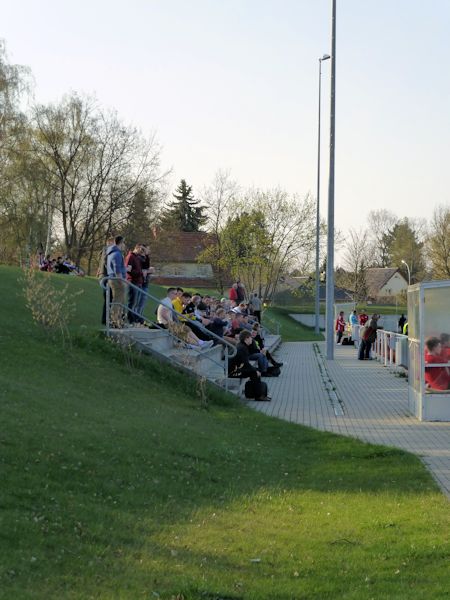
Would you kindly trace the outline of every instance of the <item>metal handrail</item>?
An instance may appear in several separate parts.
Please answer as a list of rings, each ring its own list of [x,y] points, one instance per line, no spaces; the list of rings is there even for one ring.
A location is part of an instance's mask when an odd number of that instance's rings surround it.
[[[280,335],[280,324],[277,320],[272,317],[264,316],[266,311],[263,311],[261,321],[263,321],[263,318],[270,321],[275,327],[275,332],[277,333],[273,333],[271,329],[266,325],[261,323],[261,328],[270,335]]]
[[[402,366],[398,361],[398,356],[395,351],[396,344],[397,340],[407,340],[409,336],[391,331],[381,329],[377,331],[377,336],[374,345],[374,351],[377,359],[385,365],[383,366]]]
[[[119,304],[122,308],[149,323],[154,327],[160,330],[167,332],[169,336],[186,345],[184,340],[168,329],[160,326],[158,323],[131,309],[127,305],[113,301],[110,303],[110,295],[106,292],[106,319],[105,317],[107,335],[110,336],[110,304]],[[237,348],[229,342],[208,329],[198,322],[191,320],[193,325],[217,341],[223,346],[227,347],[232,351],[226,350],[224,353],[224,374],[225,390],[228,391],[228,367],[229,359],[235,356],[237,352]],[[141,294],[154,301],[159,305],[162,304],[161,300],[127,280],[119,277],[111,276],[105,276],[99,282],[101,287],[107,292],[108,288],[107,281],[112,280],[116,280],[121,281]],[[165,306],[177,319],[182,322],[187,320],[186,315],[181,314],[172,307]],[[219,362],[202,352],[201,355],[215,364],[222,366],[222,362]],[[201,349],[194,348],[191,349],[199,355]]]

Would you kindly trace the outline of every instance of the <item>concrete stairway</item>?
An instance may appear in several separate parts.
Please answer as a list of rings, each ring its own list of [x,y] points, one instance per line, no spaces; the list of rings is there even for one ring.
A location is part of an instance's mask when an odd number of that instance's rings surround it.
[[[122,345],[127,346],[143,353],[151,355],[159,360],[170,363],[177,369],[195,377],[204,377],[212,383],[222,388],[227,387],[229,391],[240,395],[242,388],[240,380],[231,378],[225,378],[223,357],[224,351],[223,347],[219,345],[203,350],[189,349],[183,344],[173,339],[166,330],[130,327],[122,329],[110,329],[110,336]],[[281,342],[281,337],[277,335],[268,335],[265,339],[267,349],[273,352]]]

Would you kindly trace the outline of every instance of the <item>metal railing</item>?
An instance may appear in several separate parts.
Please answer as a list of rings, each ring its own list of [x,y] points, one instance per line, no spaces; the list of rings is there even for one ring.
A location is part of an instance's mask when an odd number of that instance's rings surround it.
[[[408,368],[408,336],[395,332],[384,330],[377,330],[377,337],[373,347],[375,358],[385,366],[394,367],[402,367],[406,369]]]
[[[152,329],[158,329],[165,332],[177,343],[184,347],[189,347],[195,353],[217,365],[219,365],[224,372],[224,386],[226,391],[228,391],[228,377],[229,359],[235,356],[237,352],[236,347],[228,341],[209,330],[202,324],[197,321],[192,320],[165,304],[163,306],[172,312],[175,321],[182,323],[189,321],[196,328],[214,340],[219,344],[224,347],[224,360],[220,362],[202,351],[200,345],[198,348],[189,344],[182,338],[169,329],[162,326],[155,320],[151,319],[140,313],[134,310],[129,308],[128,304],[120,303],[110,299],[108,281],[113,280],[121,281],[125,285],[135,290],[138,298],[140,294],[157,303],[158,306],[162,304],[161,299],[156,297],[125,279],[109,276],[105,276],[100,281],[100,285],[105,292],[106,322],[106,332],[109,337],[111,334],[111,306],[120,306],[123,310],[125,315],[132,313],[139,321],[141,320],[150,325]]]
[[[266,313],[266,311],[263,311],[261,321],[265,321],[261,323],[261,327],[264,333],[271,335],[280,335],[280,324],[277,320],[272,317],[269,317]],[[270,324],[270,329],[266,324],[268,320]]]

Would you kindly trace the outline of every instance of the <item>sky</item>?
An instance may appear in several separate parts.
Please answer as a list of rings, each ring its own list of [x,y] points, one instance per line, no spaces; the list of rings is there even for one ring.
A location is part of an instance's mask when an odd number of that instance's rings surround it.
[[[123,120],[140,128],[145,135],[155,134],[162,147],[163,168],[172,170],[170,181],[173,190],[182,177],[194,188],[194,194],[210,183],[218,169],[227,169],[242,187],[281,188],[300,195],[316,194],[319,56],[331,52],[331,0],[79,0],[75,3],[52,0],[1,1],[0,37],[5,40],[10,63],[30,66],[35,81],[34,100],[40,103],[57,102],[70,91],[95,95],[102,106],[116,109]],[[450,82],[448,65],[450,0],[375,0],[337,0],[335,226],[343,232],[367,226],[367,212],[386,208],[400,217],[430,218],[436,205],[449,205],[450,173]],[[330,63],[323,62],[322,97],[321,215],[326,219],[328,190]]]

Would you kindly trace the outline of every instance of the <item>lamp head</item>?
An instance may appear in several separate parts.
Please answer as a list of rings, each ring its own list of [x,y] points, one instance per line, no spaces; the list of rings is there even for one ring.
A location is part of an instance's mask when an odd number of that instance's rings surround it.
[[[320,62],[327,60],[331,58],[331,56],[327,54],[325,54],[320,58],[319,59]]]

